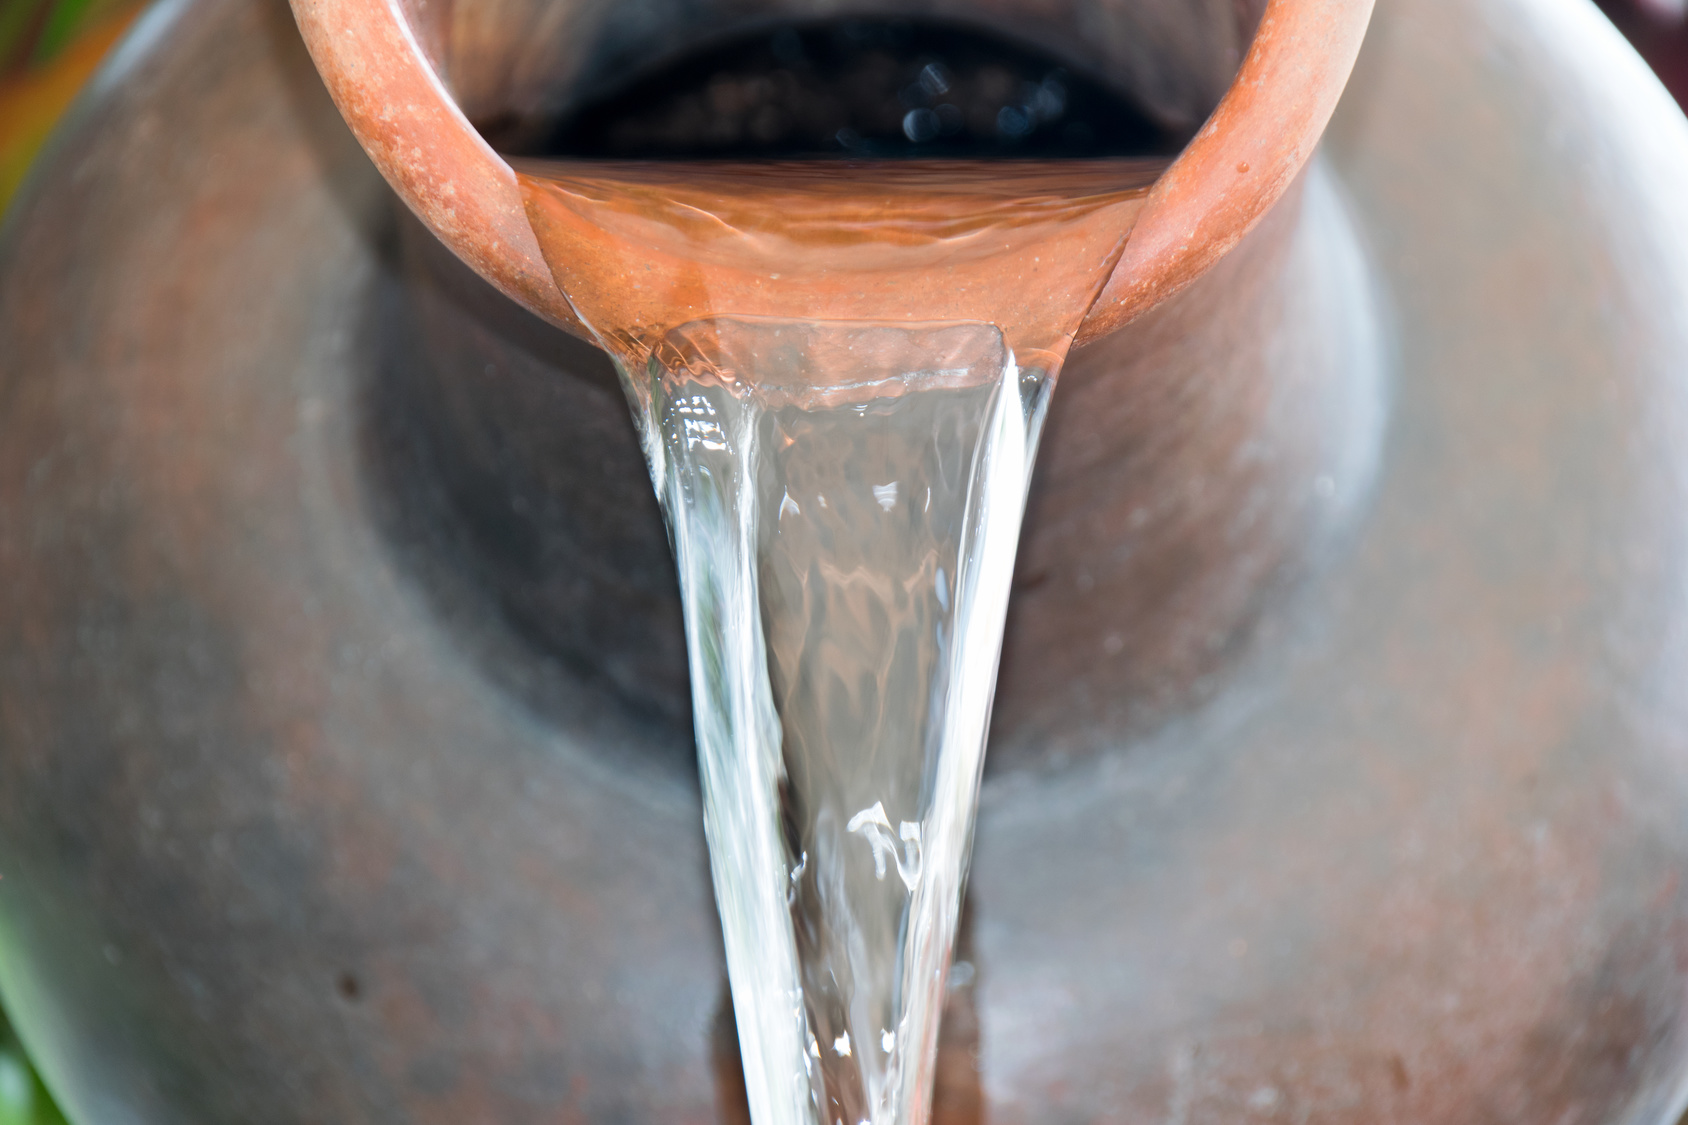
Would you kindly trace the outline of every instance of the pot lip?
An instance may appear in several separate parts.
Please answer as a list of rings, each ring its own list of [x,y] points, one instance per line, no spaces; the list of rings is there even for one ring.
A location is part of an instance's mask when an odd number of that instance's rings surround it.
[[[1190,284],[1235,246],[1294,182],[1312,154],[1346,86],[1370,21],[1374,0],[1269,0],[1245,59],[1219,105],[1177,159],[1157,181],[1126,242],[1121,259],[1080,328],[1075,343],[1079,345],[1109,333]]]
[[[1118,328],[1192,282],[1232,248],[1285,192],[1312,153],[1346,85],[1370,19],[1374,0],[1268,0],[1249,50],[1219,106],[1154,187],[1129,236],[1121,258],[1074,341],[1080,345]],[[504,294],[575,335],[591,337],[550,274],[530,226],[514,170],[483,139],[451,97],[405,14],[403,0],[290,0],[304,41],[338,109],[387,182],[437,237]]]

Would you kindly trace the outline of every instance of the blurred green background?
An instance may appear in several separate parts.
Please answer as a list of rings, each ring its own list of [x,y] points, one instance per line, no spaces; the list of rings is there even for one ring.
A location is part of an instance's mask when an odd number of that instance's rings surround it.
[[[136,0],[0,0],[0,211],[5,207],[56,121],[137,9]]]
[[[10,1027],[0,1012],[0,1125],[65,1125],[64,1119],[52,1102],[49,1094],[31,1069]]]

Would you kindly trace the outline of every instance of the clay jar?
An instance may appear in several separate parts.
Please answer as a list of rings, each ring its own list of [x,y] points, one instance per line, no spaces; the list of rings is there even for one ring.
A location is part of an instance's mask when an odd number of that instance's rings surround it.
[[[1275,128],[1205,132],[1193,153],[1265,144],[1184,169],[1126,270],[1061,378],[1026,528],[939,1080],[939,1120],[1462,1125],[1526,1121],[1656,1125],[1678,1108],[1688,1052],[1688,770],[1684,770],[1688,400],[1679,384],[1688,282],[1688,126],[1585,6],[1491,0],[1393,0],[1323,155],[1305,160],[1339,82],[1231,84],[1241,57],[1304,66],[1342,53],[1260,51],[1319,39],[1303,20],[1353,9],[1273,4],[1251,49],[1256,8],[1096,2],[967,4],[964,14],[1112,78],[1168,123],[1266,111]],[[161,1122],[739,1121],[744,1111],[695,791],[677,592],[660,521],[614,374],[560,310],[499,228],[501,165],[462,123],[537,111],[706,34],[788,9],[747,4],[421,4],[403,25],[360,3],[304,16],[354,124],[359,65],[404,48],[369,88],[405,75],[425,85],[367,101],[359,133],[428,224],[413,221],[340,122],[281,3],[168,0],[145,19],[8,218],[0,265],[0,992],[48,1078],[78,1120]],[[1275,89],[1313,91],[1294,113],[1257,101]],[[464,159],[414,157],[418,137]]]

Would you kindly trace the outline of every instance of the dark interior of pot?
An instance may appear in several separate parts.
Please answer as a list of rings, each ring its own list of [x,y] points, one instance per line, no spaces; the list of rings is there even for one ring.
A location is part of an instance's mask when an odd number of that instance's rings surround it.
[[[495,4],[400,2],[444,82],[476,125],[561,118],[577,106],[705,46],[760,28],[819,20],[900,19],[953,24],[996,34],[1055,55],[1075,73],[1106,83],[1166,129],[1187,134],[1203,121],[1225,91],[1258,22],[1266,0],[926,0],[916,3],[875,0],[840,5],[819,0],[721,0],[703,5],[680,0],[580,0],[568,3],[516,0]]]

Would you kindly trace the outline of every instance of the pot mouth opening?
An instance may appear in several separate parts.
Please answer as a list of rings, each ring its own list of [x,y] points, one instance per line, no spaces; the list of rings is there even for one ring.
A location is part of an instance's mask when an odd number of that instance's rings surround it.
[[[925,2],[821,4],[813,0],[639,0],[635,2],[527,0],[493,6],[399,0],[411,27],[447,91],[494,150],[511,155],[702,157],[917,156],[1012,157],[1175,155],[1221,100],[1252,39],[1265,0],[929,0]]]
[[[644,66],[600,93],[581,95],[560,119],[481,121],[476,127],[496,150],[515,156],[629,160],[948,159],[988,160],[1175,156],[1190,135],[1156,120],[1105,80],[1072,68],[1058,55],[969,24],[894,17],[814,20],[753,26],[675,58]]]

